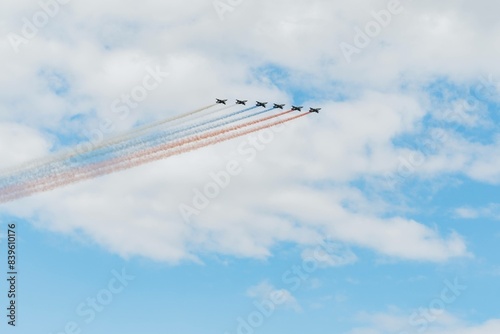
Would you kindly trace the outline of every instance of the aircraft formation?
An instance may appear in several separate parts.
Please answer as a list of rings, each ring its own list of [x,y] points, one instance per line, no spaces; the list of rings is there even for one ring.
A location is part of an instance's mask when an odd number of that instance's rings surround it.
[[[261,107],[266,108],[267,103],[269,102],[264,102],[256,101],[256,107]],[[301,111],[305,107],[301,106],[296,106],[292,105],[291,111]],[[218,104],[222,104],[226,105],[227,100],[229,99],[220,99],[216,98],[216,103]],[[239,105],[245,105],[249,101],[247,100],[242,100],[236,99],[236,104]],[[273,106],[274,109],[283,109],[285,105],[286,104],[278,104],[274,103]],[[320,108],[315,108],[311,107],[308,112],[313,113],[318,113],[322,109]]]
[[[165,159],[175,155],[183,154],[263,130],[319,112],[320,108],[310,108],[308,112],[294,112],[303,110],[303,106],[293,106],[289,109],[281,104],[256,101],[256,105],[247,105],[248,100],[237,100],[234,104],[226,105],[228,99],[216,99],[216,102],[194,110],[161,118],[156,121],[131,128],[123,132],[96,142],[81,143],[73,147],[68,147],[62,151],[21,164],[5,170],[0,170],[0,204],[98,177],[137,167],[155,161]]]

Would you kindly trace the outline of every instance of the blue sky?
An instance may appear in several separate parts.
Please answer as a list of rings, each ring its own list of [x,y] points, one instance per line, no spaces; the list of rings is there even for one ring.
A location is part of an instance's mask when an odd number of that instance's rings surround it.
[[[87,140],[93,145],[135,127],[210,105],[217,98],[258,100],[323,108],[321,112],[289,123],[264,143],[260,137],[244,137],[128,170],[0,205],[0,254],[6,259],[6,229],[9,222],[17,222],[19,275],[18,328],[0,322],[0,329],[8,333],[135,333],[139,332],[206,333],[280,333],[327,332],[345,334],[425,333],[434,334],[488,334],[500,332],[496,283],[500,275],[498,254],[500,205],[498,199],[500,176],[498,117],[500,74],[497,67],[498,41],[497,3],[488,0],[483,6],[462,1],[423,2],[399,1],[263,1],[149,1],[145,4],[88,1],[63,3],[24,1],[2,5],[7,18],[1,22],[0,135],[1,170],[69,149]],[[234,161],[242,168],[219,193],[187,221],[180,209],[196,202],[196,196]],[[134,93],[152,78],[156,81],[143,100],[134,99]],[[263,147],[248,155],[251,140],[260,140]],[[0,291],[0,305],[8,305],[5,293]],[[357,50],[346,54],[346,45]]]

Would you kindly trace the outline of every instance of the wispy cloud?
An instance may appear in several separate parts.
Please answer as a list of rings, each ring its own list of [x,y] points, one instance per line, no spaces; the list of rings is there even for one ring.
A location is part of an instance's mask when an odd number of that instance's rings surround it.
[[[367,325],[354,328],[345,334],[397,334],[401,333],[416,334],[424,332],[431,334],[489,334],[496,333],[500,328],[500,319],[493,319],[477,324],[471,324],[457,316],[447,312],[443,312],[434,318],[434,321],[424,328],[403,314],[401,310],[393,308],[387,312],[373,313],[360,313],[357,318],[360,323],[364,323]]]
[[[488,205],[483,207],[475,207],[467,206],[454,209],[455,216],[462,219],[483,219],[500,220],[500,204],[496,203],[492,203]]]
[[[318,248],[308,248],[301,252],[301,256],[304,261],[311,259],[315,259],[318,263],[318,267],[334,267],[343,266],[355,263],[358,259],[356,255],[348,248],[341,245],[333,244],[329,244],[324,247],[328,247],[328,251],[323,250],[318,257]]]
[[[300,312],[302,309],[300,305],[296,299],[291,292],[285,289],[280,289],[276,288],[271,284],[267,281],[263,281],[263,282],[251,287],[247,291],[247,295],[252,298],[258,301],[269,300],[279,300],[279,304],[277,306],[287,309],[290,309],[296,312]]]

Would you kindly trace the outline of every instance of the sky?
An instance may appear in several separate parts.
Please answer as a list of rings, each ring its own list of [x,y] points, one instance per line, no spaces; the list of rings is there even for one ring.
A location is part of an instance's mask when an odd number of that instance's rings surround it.
[[[500,276],[499,250],[500,178],[499,94],[500,89],[498,1],[329,0],[249,0],[135,1],[22,0],[0,3],[0,169],[4,170],[88,143],[95,144],[138,126],[188,112],[214,103],[216,98],[260,100],[322,108],[321,112],[289,123],[267,137],[256,134],[0,205],[0,272],[7,278],[7,238],[9,223],[17,226],[17,318],[15,328],[7,323],[7,283],[0,284],[1,330],[8,333],[79,334],[155,332],[229,334],[327,332],[337,334],[491,334],[500,332],[497,282]],[[239,167],[213,196],[206,196],[207,188],[236,163]],[[137,97],[137,87],[147,87],[146,96]]]

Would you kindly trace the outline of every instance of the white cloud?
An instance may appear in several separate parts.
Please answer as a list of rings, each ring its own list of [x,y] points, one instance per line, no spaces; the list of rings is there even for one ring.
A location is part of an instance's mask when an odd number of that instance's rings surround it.
[[[334,267],[343,266],[355,263],[358,259],[356,255],[348,248],[342,247],[341,245],[331,244],[326,244],[322,246],[324,247],[308,248],[301,252],[301,256],[304,261],[311,260],[317,262],[320,267]]]
[[[383,198],[372,198],[353,185],[353,181],[397,172],[399,157],[412,152],[395,147],[394,140],[400,136],[419,134],[421,122],[432,110],[420,86],[440,76],[466,84],[476,82],[483,73],[498,75],[496,37],[500,29],[494,14],[499,5],[492,2],[487,6],[447,0],[436,4],[402,1],[405,10],[348,65],[340,52],[339,42],[353,42],[355,25],[361,27],[372,19],[371,11],[387,8],[387,1],[364,2],[288,1],[247,1],[220,20],[210,1],[149,1],[147,7],[126,2],[71,2],[16,55],[5,38],[0,44],[0,63],[4,74],[0,79],[0,115],[2,122],[37,129],[48,129],[59,135],[85,134],[110,117],[119,132],[131,127],[137,122],[165,117],[211,103],[216,96],[292,102],[289,85],[314,93],[306,103],[324,107],[322,114],[307,117],[287,127],[231,184],[191,225],[186,225],[178,213],[178,205],[192,199],[192,189],[209,181],[208,173],[219,170],[231,158],[243,159],[234,153],[239,140],[48,193],[7,205],[4,209],[56,232],[81,233],[108,250],[124,256],[144,256],[163,261],[196,260],[198,255],[207,252],[262,258],[270,256],[272,247],[279,242],[293,242],[312,248],[319,236],[330,235],[334,241],[367,248],[385,256],[422,261],[444,261],[469,254],[463,237],[455,232],[443,233],[420,222],[394,214]],[[498,140],[488,146],[453,137],[417,171],[418,175],[431,176],[460,172],[477,181],[499,183]],[[114,100],[142,81],[147,66],[161,66],[171,74],[124,122],[109,110]],[[0,151],[14,163],[47,151],[56,140],[25,130],[19,135],[0,130],[1,144],[14,139],[14,145],[1,145]],[[25,0],[3,10],[9,19],[0,26],[3,34],[22,31],[22,19],[40,8]],[[55,71],[67,80],[68,93],[60,96],[50,89],[51,80],[41,75],[42,70]],[[330,260],[330,265],[353,261],[354,256],[347,254]],[[284,70],[283,79],[274,78],[261,68]],[[482,123],[474,117],[469,125]],[[84,115],[79,122],[71,119]]]
[[[360,326],[349,331],[348,334],[399,334],[401,333],[414,334],[425,332],[431,334],[492,334],[497,333],[500,328],[500,319],[491,319],[479,324],[468,324],[463,320],[447,312],[440,312],[440,314],[432,318],[432,321],[421,321],[417,323],[413,322],[411,317],[403,315],[400,309],[394,308],[388,312],[372,313],[360,313],[356,319],[361,323],[367,324],[364,326]]]
[[[421,150],[415,151],[407,151],[400,156],[407,161],[411,159],[418,162],[410,165],[409,169],[414,176],[433,177],[449,173],[460,173],[476,181],[493,184],[500,184],[500,173],[498,167],[500,164],[500,160],[495,153],[500,147],[500,138],[494,138],[492,143],[487,143],[471,142],[451,131],[446,129],[441,129],[438,135],[440,139],[435,139],[431,138],[428,145],[436,147],[437,151],[433,153],[428,153],[428,148],[424,146]]]
[[[492,203],[484,207],[474,207],[476,208],[468,207],[462,207],[455,209],[455,213],[457,217],[465,219],[476,219],[480,218],[483,219],[487,219],[500,220],[500,205],[496,203]]]
[[[332,240],[368,248],[385,255],[402,259],[442,261],[468,254],[462,237],[455,233],[447,237],[418,222],[400,217],[378,218],[385,213],[383,202],[372,202],[361,192],[343,183],[366,174],[377,174],[391,169],[391,157],[394,153],[388,145],[391,135],[411,127],[413,116],[402,116],[392,104],[408,104],[407,99],[385,97],[386,105],[382,102],[383,96],[368,97],[366,101],[340,111],[338,121],[333,114],[324,113],[324,120],[310,117],[304,121],[288,125],[251,163],[237,153],[236,148],[242,141],[234,141],[113,175],[107,176],[12,204],[9,211],[53,230],[69,232],[80,231],[102,246],[123,256],[140,255],[160,260],[173,261],[196,258],[197,253],[206,251],[241,256],[264,258],[269,256],[271,247],[280,242],[294,242],[305,245],[314,245],[322,234],[330,235]],[[184,223],[178,211],[179,203],[191,203],[194,188],[201,188],[210,181],[209,172],[221,171],[230,159],[238,159],[245,171],[231,180],[230,184],[189,226]],[[331,189],[302,186],[298,184],[322,181],[334,182],[339,185]],[[330,126],[336,127],[334,142],[347,143],[333,148],[331,144]],[[374,130],[368,125],[380,117],[387,123]],[[375,101],[382,104],[373,111],[367,106]],[[362,114],[365,119],[357,123],[355,114]]]
[[[49,153],[50,145],[38,131],[29,127],[14,123],[0,123],[0,154],[3,158],[0,162],[0,173],[3,169],[8,170],[7,167],[13,167],[36,158],[41,157]]]
[[[291,292],[285,289],[277,289],[267,281],[263,281],[257,285],[250,287],[247,291],[247,295],[252,298],[260,302],[264,300],[275,301],[273,300],[278,300],[280,304],[274,305],[277,306],[282,307],[293,310],[297,312],[301,311],[301,307],[294,296],[291,293]]]

